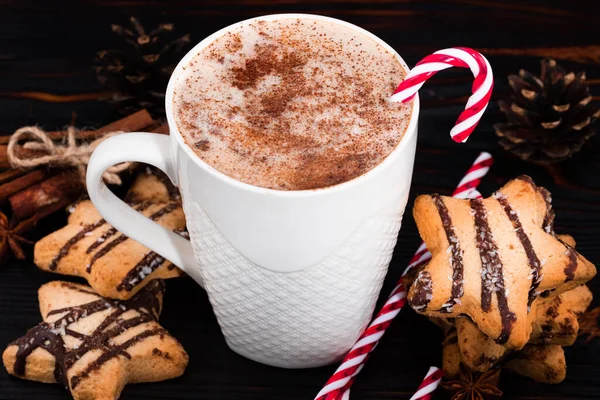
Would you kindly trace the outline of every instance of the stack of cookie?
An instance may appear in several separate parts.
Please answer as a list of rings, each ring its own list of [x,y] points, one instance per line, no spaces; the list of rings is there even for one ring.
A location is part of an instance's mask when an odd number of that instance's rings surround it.
[[[433,195],[419,196],[415,201],[414,216],[421,235],[432,254],[431,261],[406,277],[409,290],[408,302],[414,310],[429,317],[445,330],[443,366],[446,377],[453,378],[458,375],[461,362],[472,370],[483,372],[500,365],[540,382],[559,383],[565,378],[566,364],[562,346],[570,346],[576,339],[578,328],[577,318],[590,304],[593,295],[584,284],[596,275],[596,267],[576,251],[574,239],[567,235],[555,235],[553,227],[554,218],[550,193],[525,175],[510,182],[487,199],[465,200]]]
[[[67,225],[36,243],[34,258],[37,266],[46,271],[85,278],[90,286],[58,281],[51,282],[41,287],[38,292],[43,322],[9,345],[3,355],[4,365],[10,374],[26,379],[49,383],[60,383],[67,388],[75,399],[117,399],[127,383],[151,382],[174,378],[183,374],[188,362],[188,355],[180,344],[158,323],[165,287],[163,279],[182,276],[182,272],[159,255],[117,231],[102,218],[90,201],[86,200],[72,206]],[[136,179],[125,200],[140,212],[162,225],[186,237],[185,221],[180,199],[175,188],[160,175],[148,171]]]

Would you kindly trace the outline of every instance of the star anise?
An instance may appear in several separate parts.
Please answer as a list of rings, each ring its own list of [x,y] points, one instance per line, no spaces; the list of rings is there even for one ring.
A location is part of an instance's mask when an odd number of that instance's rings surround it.
[[[32,242],[24,238],[22,235],[30,229],[35,222],[30,219],[18,222],[14,217],[9,221],[4,213],[0,212],[0,261],[2,261],[12,253],[17,259],[25,259],[26,255],[22,247],[25,244],[32,244]]]
[[[586,312],[579,317],[579,336],[585,337],[584,343],[589,343],[592,339],[600,337],[600,307],[598,307],[593,309]]]
[[[485,400],[500,399],[503,394],[498,386],[500,375],[500,369],[492,369],[484,373],[475,372],[466,366],[461,364],[459,377],[455,380],[453,380],[442,383],[442,387],[447,390],[452,394],[452,400]]]

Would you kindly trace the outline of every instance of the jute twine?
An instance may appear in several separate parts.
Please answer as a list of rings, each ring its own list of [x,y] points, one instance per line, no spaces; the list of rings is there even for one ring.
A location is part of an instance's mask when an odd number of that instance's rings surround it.
[[[42,166],[65,167],[75,167],[79,173],[81,180],[85,184],[86,169],[92,153],[101,142],[113,136],[123,133],[122,131],[112,132],[105,134],[101,137],[89,143],[77,144],[75,127],[68,127],[65,144],[55,143],[45,131],[35,126],[29,126],[18,129],[10,138],[7,149],[7,156],[12,168],[24,168],[28,169]],[[132,163],[126,162],[112,166],[104,172],[103,177],[106,183],[120,185],[122,182],[118,174],[128,169]],[[27,140],[20,146],[24,149],[43,152],[43,155],[28,157],[18,152],[17,145],[20,140]]]

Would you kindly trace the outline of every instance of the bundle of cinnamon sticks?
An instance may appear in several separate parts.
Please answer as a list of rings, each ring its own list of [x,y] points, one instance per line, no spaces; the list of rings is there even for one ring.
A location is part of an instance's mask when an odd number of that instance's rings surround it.
[[[19,221],[31,220],[31,227],[39,220],[65,207],[80,197],[85,193],[85,189],[77,172],[71,169],[42,167],[37,169],[27,170],[11,168],[7,155],[7,146],[10,136],[0,136],[0,206],[10,205],[14,217]],[[156,123],[145,109],[137,112],[94,131],[77,131],[76,136],[77,140],[94,140],[100,138],[104,134],[117,131],[144,131],[168,134],[168,128],[166,124]],[[55,140],[60,140],[66,137],[67,132],[63,131],[49,132],[49,137]],[[23,148],[17,148],[17,153],[29,156],[36,156],[35,151]]]

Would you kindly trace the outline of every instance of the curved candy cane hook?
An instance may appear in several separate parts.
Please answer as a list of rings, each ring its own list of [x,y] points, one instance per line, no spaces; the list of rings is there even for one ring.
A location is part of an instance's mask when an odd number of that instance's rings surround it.
[[[473,93],[468,100],[464,110],[460,115],[450,134],[453,140],[457,142],[465,142],[476,127],[486,109],[492,94],[493,84],[493,74],[490,64],[484,56],[475,50],[464,47],[457,47],[438,51],[424,58],[410,71],[388,101],[395,102],[407,102],[412,100],[425,81],[439,71],[452,67],[469,68],[475,77],[472,89]]]

